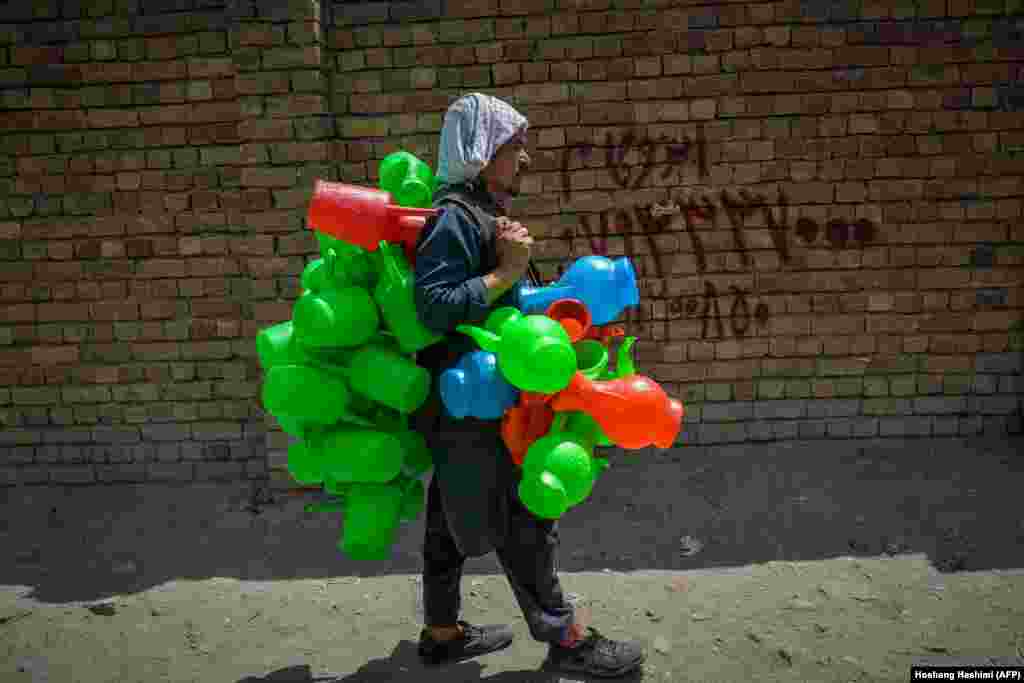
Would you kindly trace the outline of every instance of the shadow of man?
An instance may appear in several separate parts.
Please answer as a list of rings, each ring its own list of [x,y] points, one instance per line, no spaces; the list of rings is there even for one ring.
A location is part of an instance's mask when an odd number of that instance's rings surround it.
[[[398,642],[390,657],[370,660],[353,673],[339,676],[334,674],[314,675],[308,664],[296,665],[277,670],[262,677],[249,675],[236,683],[471,683],[475,682],[492,683],[570,683],[603,680],[579,675],[562,674],[544,671],[542,663],[536,670],[503,671],[487,677],[482,676],[484,665],[475,660],[428,668],[422,664],[417,652],[416,644],[408,640]],[[633,683],[643,680],[642,672],[637,672],[633,675],[615,680],[627,683]]]

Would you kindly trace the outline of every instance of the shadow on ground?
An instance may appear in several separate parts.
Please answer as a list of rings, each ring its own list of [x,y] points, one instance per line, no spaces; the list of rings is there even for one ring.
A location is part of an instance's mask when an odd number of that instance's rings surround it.
[[[940,571],[1024,568],[1024,523],[1015,512],[1024,483],[1024,438],[1000,439],[821,441],[633,452],[612,455],[613,465],[585,504],[572,510],[561,522],[560,571],[684,570],[744,565],[772,560],[812,560],[841,556],[912,552],[926,554]],[[391,561],[354,563],[335,549],[341,526],[338,514],[306,514],[301,499],[256,490],[251,482],[181,486],[19,487],[0,489],[0,546],[10,549],[0,561],[0,584],[26,586],[32,599],[43,602],[91,601],[147,589],[173,579],[200,580],[215,576],[262,580],[419,573],[423,517],[401,528]],[[493,555],[469,561],[466,573],[501,573]],[[375,680],[371,663],[364,680]]]
[[[389,658],[372,659],[353,673],[345,675],[333,675],[313,672],[309,665],[296,665],[276,670],[263,676],[247,676],[235,683],[469,683],[473,682],[490,683],[559,683],[564,681],[585,682],[603,680],[575,674],[568,678],[563,674],[534,670],[505,671],[487,675],[484,666],[477,660],[464,662],[442,667],[426,668],[421,664],[417,656],[415,643],[405,640],[399,642]],[[639,670],[633,674],[615,680],[627,683],[643,680],[643,671]]]

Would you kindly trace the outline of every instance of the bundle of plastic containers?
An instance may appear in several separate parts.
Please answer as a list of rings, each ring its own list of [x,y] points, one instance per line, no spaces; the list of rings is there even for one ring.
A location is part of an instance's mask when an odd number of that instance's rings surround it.
[[[585,501],[601,473],[608,467],[607,459],[595,456],[595,447],[612,445],[634,450],[653,445],[663,449],[673,446],[685,411],[680,401],[670,398],[652,379],[636,373],[631,350],[636,337],[627,337],[619,348],[616,367],[610,371],[608,343],[622,332],[606,326],[626,308],[639,302],[635,273],[629,260],[590,256],[576,260],[559,281],[545,287],[519,289],[522,311],[507,306],[491,312],[483,328],[461,325],[456,329],[473,337],[483,351],[470,352],[441,376],[441,397],[447,409],[454,417],[502,418],[501,433],[514,461],[523,468],[518,491],[521,500],[536,516],[559,519],[569,508]]]
[[[264,375],[262,402],[286,432],[297,438],[288,451],[288,470],[297,482],[309,486],[321,485],[332,498],[327,507],[342,511],[344,528],[339,548],[352,559],[387,559],[400,521],[415,520],[425,504],[422,477],[433,464],[423,437],[409,428],[408,415],[421,406],[431,389],[429,372],[416,365],[411,355],[439,339],[418,322],[412,297],[413,276],[406,252],[431,211],[392,205],[392,194],[410,202],[429,203],[434,187],[429,168],[404,151],[386,157],[380,168],[381,185],[391,192],[318,181],[309,210],[309,222],[317,232],[321,256],[307,265],[301,277],[303,292],[294,305],[292,319],[259,331],[256,347]],[[329,235],[340,230],[355,231],[346,241]]]
[[[403,150],[388,156],[380,165],[380,189],[317,181],[309,208],[308,223],[317,233],[321,256],[306,267],[292,319],[260,331],[256,346],[265,375],[262,393],[264,406],[297,441],[288,450],[288,469],[298,483],[322,487],[334,500],[326,507],[342,511],[343,529],[339,549],[354,559],[387,559],[400,521],[416,519],[424,505],[423,477],[433,464],[422,436],[409,428],[408,416],[423,404],[430,390],[430,374],[414,362],[414,354],[441,339],[420,323],[414,305],[412,265],[416,240],[429,215],[435,180],[428,166]],[[545,287],[520,287],[521,310],[509,307],[494,309],[482,328],[460,324],[458,331],[473,337],[482,350],[468,353],[441,376],[440,396],[451,416],[501,420],[501,433],[514,461],[522,467],[519,497],[538,517],[557,518],[586,499],[608,461],[594,454],[596,445],[638,449],[653,445],[666,449],[673,444],[681,426],[683,407],[650,378],[636,374],[631,352],[635,337],[624,338],[614,369],[609,369],[610,341],[623,333],[611,324],[626,307],[640,303],[635,274],[630,259],[589,256],[576,260],[558,281]]]

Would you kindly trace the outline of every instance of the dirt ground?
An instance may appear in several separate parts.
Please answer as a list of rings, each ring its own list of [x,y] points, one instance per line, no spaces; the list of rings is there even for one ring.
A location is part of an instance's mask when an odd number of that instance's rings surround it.
[[[619,456],[590,499],[562,520],[560,572],[564,587],[593,612],[593,623],[609,636],[639,638],[647,649],[647,665],[633,681],[907,681],[911,664],[919,662],[1024,663],[1024,527],[1019,502],[1024,482],[1024,439],[783,443],[729,448],[692,448]],[[476,623],[511,623],[517,639],[508,650],[439,670],[425,670],[414,655],[419,626],[415,611],[422,520],[404,526],[391,561],[367,563],[350,562],[334,548],[340,529],[336,516],[305,514],[302,501],[240,483],[185,486],[27,487],[0,489],[0,587],[0,682],[157,682],[237,683],[486,681],[500,683],[584,680],[541,670],[545,649],[531,639],[494,556],[469,561],[463,582],[464,618]]]

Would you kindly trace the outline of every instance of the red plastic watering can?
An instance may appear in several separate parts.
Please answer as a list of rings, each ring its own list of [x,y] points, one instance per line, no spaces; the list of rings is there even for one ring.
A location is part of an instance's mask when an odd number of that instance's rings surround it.
[[[521,467],[530,446],[549,431],[554,418],[554,413],[548,404],[541,402],[522,402],[507,410],[502,418],[501,433],[504,442],[510,452],[512,458],[516,465]]]
[[[438,213],[437,209],[404,207],[394,204],[389,193],[371,188],[317,180],[308,211],[308,223],[315,230],[371,251],[376,251],[381,240],[405,246],[407,256],[415,247],[419,234],[428,218]]]
[[[549,405],[556,411],[583,411],[596,420],[611,443],[626,449],[639,449],[653,444],[660,448],[670,448],[679,432],[684,412],[681,402],[670,398],[656,382],[644,375],[633,375],[610,381],[594,381],[577,372],[566,389],[554,396]]]

